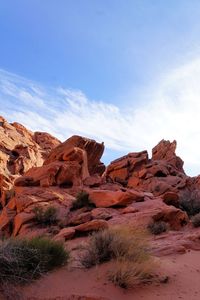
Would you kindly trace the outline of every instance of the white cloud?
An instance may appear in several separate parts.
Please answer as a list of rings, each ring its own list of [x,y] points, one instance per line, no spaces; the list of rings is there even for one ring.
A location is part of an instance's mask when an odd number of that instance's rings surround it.
[[[143,91],[143,95],[149,95],[143,102],[134,105],[134,111],[129,102],[129,108],[124,103],[124,110],[114,105],[89,99],[82,91],[76,91],[64,88],[45,88],[38,84],[2,70],[0,72],[0,113],[12,121],[16,120],[33,130],[41,130],[49,132],[61,139],[64,140],[73,134],[79,134],[93,138],[99,141],[104,141],[106,146],[114,151],[124,151],[124,153],[131,151],[137,151],[145,149],[149,150],[163,138],[178,141],[178,147],[177,152],[185,160],[185,168],[188,173],[195,175],[200,172],[200,89],[200,59],[195,59],[162,75],[159,80],[155,80],[155,84],[146,90]]]

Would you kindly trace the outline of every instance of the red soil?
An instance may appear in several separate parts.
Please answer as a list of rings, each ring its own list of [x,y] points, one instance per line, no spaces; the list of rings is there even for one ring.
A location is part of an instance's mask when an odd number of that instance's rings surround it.
[[[50,300],[79,299],[90,300],[94,299],[125,300],[138,300],[142,299],[149,300],[157,299],[162,300],[173,300],[180,299],[191,300],[200,299],[200,287],[199,283],[200,275],[200,253],[196,251],[190,251],[185,254],[163,257],[158,259],[159,265],[159,273],[163,276],[169,276],[169,283],[160,283],[143,286],[139,286],[134,289],[128,290],[124,290],[115,286],[107,281],[105,274],[108,268],[108,265],[93,268],[89,270],[78,269],[76,268],[70,270],[69,268],[65,267],[49,274],[45,276],[41,279],[24,288],[22,293],[24,297],[24,300]],[[72,295],[88,296],[83,298],[71,298]]]

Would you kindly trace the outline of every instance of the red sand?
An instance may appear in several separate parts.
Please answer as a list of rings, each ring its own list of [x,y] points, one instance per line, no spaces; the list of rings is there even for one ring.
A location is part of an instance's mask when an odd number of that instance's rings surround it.
[[[110,300],[137,300],[141,299],[150,300],[156,299],[173,300],[177,299],[194,300],[200,299],[200,252],[192,251],[183,254],[159,258],[160,265],[159,268],[159,272],[164,276],[169,276],[169,283],[156,284],[141,286],[127,291],[117,287],[107,281],[105,276],[106,268],[107,266],[96,267],[90,270],[76,269],[70,270],[66,267],[47,275],[43,278],[24,288],[23,293],[25,300],[31,299],[44,300],[51,299],[68,300],[70,295],[75,295],[100,297],[100,296]]]

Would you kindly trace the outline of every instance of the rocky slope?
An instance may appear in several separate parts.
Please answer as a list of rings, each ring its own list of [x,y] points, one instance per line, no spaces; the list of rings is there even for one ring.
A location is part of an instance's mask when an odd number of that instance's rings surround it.
[[[171,142],[163,140],[153,148],[151,158],[146,151],[131,153],[112,162],[106,168],[100,160],[104,150],[104,144],[79,136],[74,136],[62,143],[47,133],[34,133],[17,123],[10,124],[1,117],[0,128],[0,160],[0,192],[2,209],[0,215],[0,228],[2,236],[17,236],[45,234],[57,240],[67,241],[73,244],[81,234],[87,235],[91,231],[117,224],[128,224],[135,226],[146,227],[151,221],[156,222],[163,221],[168,224],[170,231],[158,238],[152,238],[152,251],[158,255],[167,254],[173,252],[184,252],[187,248],[199,249],[200,230],[192,228],[188,215],[181,209],[180,200],[184,193],[189,193],[193,190],[200,194],[199,177],[191,178],[186,175],[183,169],[183,161],[175,155],[176,141]],[[55,207],[57,214],[57,223],[50,226],[42,226],[37,222],[34,208],[40,208],[45,210],[50,207]],[[73,204],[79,191],[85,191],[89,196],[90,206],[73,209]]]

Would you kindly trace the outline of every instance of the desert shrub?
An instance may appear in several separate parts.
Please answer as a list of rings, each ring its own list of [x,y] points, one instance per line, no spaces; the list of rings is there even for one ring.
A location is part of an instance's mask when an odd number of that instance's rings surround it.
[[[193,216],[191,220],[194,227],[200,227],[200,213],[196,214],[195,216]]]
[[[89,194],[87,192],[83,191],[82,191],[78,193],[75,200],[72,205],[72,210],[78,209],[84,207],[88,207],[92,206],[92,204],[89,199]]]
[[[51,206],[47,208],[44,208],[40,206],[37,206],[32,209],[34,210],[32,210],[35,215],[35,219],[38,224],[43,225],[52,225],[56,223],[57,221],[57,209],[55,207]]]
[[[44,238],[40,237],[36,237],[29,240],[27,239],[11,239],[1,242],[0,247],[0,284],[5,284],[5,282],[16,284],[29,282],[34,279],[39,277],[43,273],[53,269],[54,268],[62,265],[68,261],[69,256],[69,252],[65,250],[63,245],[61,243]]]
[[[63,244],[59,242],[51,240],[51,239],[39,237],[35,237],[27,241],[27,244],[29,248],[34,249],[39,252],[40,261],[41,269],[42,271],[46,272],[59,266],[63,265],[63,263],[67,261],[69,257],[69,252],[65,250]]]
[[[151,222],[148,226],[149,231],[153,234],[156,235],[158,235],[162,233],[167,231],[168,230],[168,226],[166,222],[162,221],[157,221],[159,222]]]
[[[154,275],[153,274],[153,264],[148,262],[148,264],[146,263],[137,263],[128,261],[124,260],[126,261],[117,261],[115,264],[114,268],[111,269],[108,273],[108,279],[113,283],[118,286],[122,288],[130,288],[135,286],[140,283],[145,283],[151,281]]]
[[[199,191],[195,190],[191,191],[184,191],[180,196],[179,202],[180,204],[180,208],[185,211],[189,216],[193,216],[199,213],[200,213],[200,195]]]
[[[114,227],[102,230],[103,231],[96,232],[91,235],[89,242],[81,259],[82,264],[87,268],[112,260],[113,262],[107,275],[109,280],[120,287],[125,288],[130,288],[142,282],[152,281],[154,277],[154,263],[148,249],[147,234],[144,230],[140,230],[135,228],[131,228],[127,226],[114,226]]]
[[[127,227],[113,227],[96,232],[91,235],[89,242],[81,259],[83,265],[88,268],[95,265],[108,261],[112,259],[125,259],[131,261],[143,261],[148,260],[149,254],[147,244],[145,241],[145,235],[147,234],[140,230],[135,229],[131,229]]]

